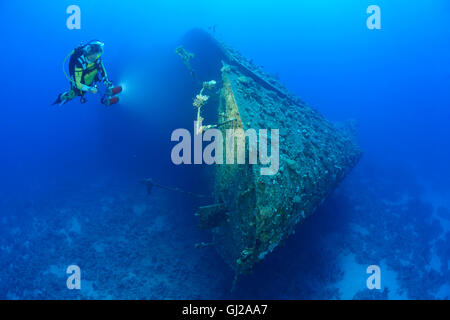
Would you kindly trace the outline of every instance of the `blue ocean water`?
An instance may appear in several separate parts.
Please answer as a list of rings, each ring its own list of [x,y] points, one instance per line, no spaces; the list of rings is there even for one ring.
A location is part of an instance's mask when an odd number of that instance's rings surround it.
[[[447,166],[450,158],[450,61],[449,1],[443,0],[396,0],[202,1],[1,1],[0,22],[3,43],[0,55],[2,63],[0,122],[0,299],[224,299],[228,298],[281,299],[448,299],[450,295],[450,171]],[[195,243],[210,241],[207,233],[198,229],[194,212],[203,202],[184,195],[156,189],[150,198],[139,180],[150,177],[161,183],[197,193],[210,192],[202,169],[196,166],[174,166],[170,159],[172,130],[190,125],[195,115],[191,102],[198,89],[174,50],[183,34],[192,28],[215,28],[216,35],[272,74],[276,74],[289,89],[332,121],[357,120],[358,140],[364,152],[362,160],[322,207],[281,247],[256,266],[254,273],[240,278],[235,291],[230,292],[234,274],[211,247],[196,249]],[[106,43],[103,60],[111,80],[124,87],[120,103],[106,109],[99,96],[89,95],[87,103],[81,105],[77,99],[61,107],[49,106],[69,85],[63,73],[63,59],[76,45],[96,38]],[[66,289],[66,267],[77,264],[82,270],[82,290]],[[81,8],[81,30],[68,30],[66,7],[75,4]],[[367,290],[367,266],[380,265],[382,289]],[[381,8],[381,30],[367,29],[367,7],[375,4]]]

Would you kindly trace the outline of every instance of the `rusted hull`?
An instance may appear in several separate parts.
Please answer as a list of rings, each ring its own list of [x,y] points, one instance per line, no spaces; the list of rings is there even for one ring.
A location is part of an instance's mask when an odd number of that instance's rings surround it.
[[[294,231],[296,225],[312,214],[357,163],[362,154],[349,127],[339,127],[327,120],[319,113],[288,91],[279,81],[268,75],[236,51],[215,39],[209,34],[200,30],[193,30],[187,34],[182,43],[184,48],[196,56],[189,63],[199,81],[216,80],[219,88],[218,104],[207,107],[217,109],[217,119],[204,119],[212,122],[221,123],[234,120],[219,128],[225,137],[227,129],[255,129],[260,140],[259,129],[279,129],[279,171],[274,175],[262,175],[260,169],[267,166],[260,164],[215,164],[214,194],[216,202],[221,205],[221,217],[217,218],[217,209],[214,213],[217,222],[210,224],[214,243],[220,255],[238,274],[251,271],[254,265],[272,251]],[[249,150],[246,144],[247,155]],[[200,210],[205,214],[206,210]]]

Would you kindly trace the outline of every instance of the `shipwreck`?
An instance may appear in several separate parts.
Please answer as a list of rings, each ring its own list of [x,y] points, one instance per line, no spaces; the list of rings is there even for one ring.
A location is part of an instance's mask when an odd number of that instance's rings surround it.
[[[295,230],[296,225],[309,218],[357,163],[362,153],[355,140],[354,126],[336,124],[327,120],[317,111],[290,92],[274,77],[268,74],[250,60],[206,31],[196,29],[188,32],[182,39],[176,52],[183,60],[190,74],[202,87],[201,92],[195,97],[194,106],[198,108],[197,119],[200,123],[197,128],[200,132],[213,128],[223,131],[224,137],[227,129],[279,129],[279,167],[275,175],[261,175],[261,164],[214,164],[214,200],[210,205],[199,208],[196,214],[201,228],[210,230],[213,244],[220,255],[238,275],[251,272],[255,264],[262,260]],[[215,100],[208,102],[209,96],[216,94]]]

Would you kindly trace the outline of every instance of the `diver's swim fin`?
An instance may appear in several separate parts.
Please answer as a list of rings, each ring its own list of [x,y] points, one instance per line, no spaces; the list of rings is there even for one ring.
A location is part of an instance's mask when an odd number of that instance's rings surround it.
[[[61,98],[61,94],[59,94],[57,98],[51,105],[59,104],[61,101],[60,96]]]
[[[54,105],[58,104],[60,106],[64,104],[69,100],[65,99],[62,99],[62,95],[64,94],[59,94],[58,97],[51,105]]]

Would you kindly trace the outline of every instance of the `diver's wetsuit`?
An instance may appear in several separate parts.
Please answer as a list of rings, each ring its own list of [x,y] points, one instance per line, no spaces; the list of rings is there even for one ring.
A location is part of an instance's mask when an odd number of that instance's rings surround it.
[[[91,62],[84,56],[84,45],[75,49],[69,60],[69,74],[72,81],[70,90],[59,95],[57,100],[52,104],[63,103],[71,100],[77,96],[81,97],[82,104],[85,100],[83,97],[92,85],[101,80],[107,87],[112,84],[108,79],[106,71],[100,56],[95,62]]]

